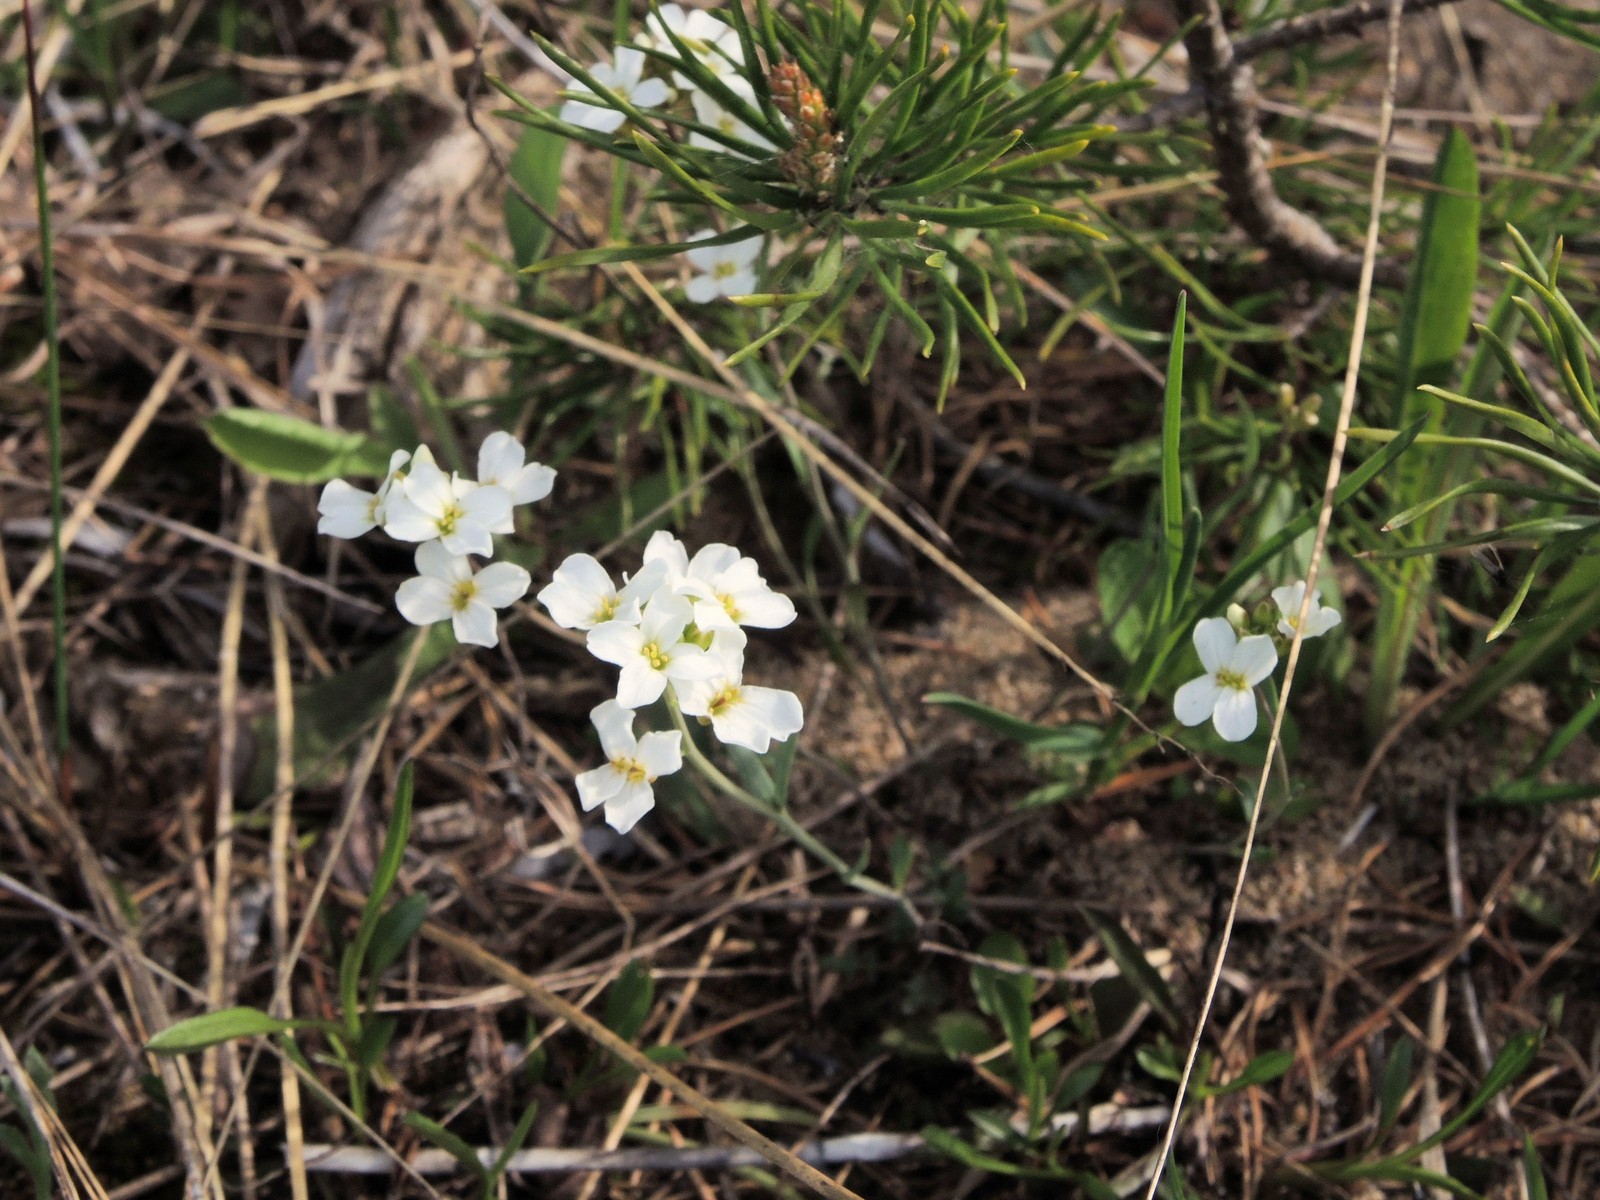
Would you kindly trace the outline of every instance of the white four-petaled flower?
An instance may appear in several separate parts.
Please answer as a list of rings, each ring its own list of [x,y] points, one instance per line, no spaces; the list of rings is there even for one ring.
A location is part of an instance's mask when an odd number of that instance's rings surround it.
[[[671,97],[671,89],[660,79],[643,79],[646,57],[642,51],[629,47],[617,47],[612,65],[599,64],[588,70],[594,80],[640,110],[652,109],[666,102]],[[601,133],[609,133],[619,129],[627,118],[623,112],[608,106],[588,103],[581,99],[582,95],[596,95],[586,83],[574,80],[567,91],[575,97],[566,101],[558,114],[562,121]]]
[[[649,563],[619,590],[604,567],[591,555],[579,553],[569,556],[554,572],[550,583],[537,594],[537,600],[546,607],[555,622],[565,628],[586,630],[611,621],[637,626],[641,617],[641,606],[655,594],[667,572],[666,563]]]
[[[1276,629],[1286,637],[1293,637],[1301,606],[1305,599],[1306,582],[1302,580],[1273,589],[1271,596],[1281,615]],[[1318,596],[1313,598],[1303,630],[1303,640],[1323,635],[1341,623],[1342,617],[1336,609],[1321,604]]]
[[[726,136],[738,139],[770,154],[775,148],[773,143],[707,94],[697,90],[691,93],[691,102],[698,121]],[[688,145],[747,158],[753,157],[746,152],[731,148],[709,135],[698,130],[690,130],[688,138]],[[731,90],[748,101],[754,102],[754,89],[743,80],[731,78],[726,81]]]
[[[417,542],[439,539],[451,554],[475,554],[486,557],[493,553],[492,533],[510,524],[511,496],[502,486],[481,486],[447,475],[420,449],[409,470],[386,501],[384,530],[399,540]]]
[[[633,713],[614,700],[607,700],[592,710],[591,717],[608,761],[603,766],[577,775],[576,784],[582,806],[585,812],[604,804],[606,822],[620,833],[627,833],[654,805],[652,784],[660,777],[678,771],[682,764],[681,734],[676,731],[647,733],[637,740],[633,733]]]
[[[743,74],[742,52],[737,31],[729,24],[700,9],[687,9],[675,3],[667,3],[646,18],[644,34],[638,39],[641,46],[671,56],[678,52],[667,33],[668,29],[712,73],[722,78],[736,78]],[[674,71],[674,81],[681,87],[688,88],[693,85],[686,75]]]
[[[689,562],[677,591],[693,599],[695,622],[701,629],[712,630],[737,626],[772,629],[785,627],[795,620],[796,610],[792,600],[770,588],[762,577],[755,559],[741,556],[738,550],[730,545],[711,543],[701,548]]]
[[[690,263],[699,273],[690,278],[685,287],[686,298],[695,303],[708,303],[720,297],[749,294],[755,291],[757,284],[755,264],[761,252],[763,238],[758,236],[722,245],[689,248],[685,253]],[[691,237],[690,242],[716,236],[712,230],[706,230]]]
[[[675,684],[710,677],[718,668],[704,649],[682,638],[693,616],[689,601],[675,595],[657,595],[645,608],[637,627],[612,620],[591,628],[586,644],[596,657],[622,668],[618,683],[617,700],[624,708],[638,708],[660,699],[669,682]]]
[[[1229,742],[1245,741],[1254,731],[1258,720],[1253,687],[1269,676],[1277,664],[1277,653],[1269,636],[1253,635],[1240,639],[1226,618],[1218,617],[1199,620],[1192,636],[1205,674],[1180,686],[1174,698],[1175,715],[1183,725],[1196,726],[1211,718],[1220,737]]]
[[[410,460],[411,455],[402,449],[392,452],[387,472],[374,493],[357,488],[341,479],[330,480],[325,486],[319,498],[318,509],[319,514],[318,533],[346,539],[357,537],[384,523],[388,498],[401,468]]]
[[[508,432],[496,431],[486,438],[479,450],[477,486],[496,486],[507,492],[512,506],[521,506],[545,498],[552,490],[556,474],[554,469],[537,462],[527,463],[525,448]],[[509,510],[502,525],[491,530],[498,534],[508,534],[515,531]]]
[[[772,741],[784,741],[803,727],[802,703],[792,691],[742,684],[744,636],[738,629],[720,630],[708,655],[716,665],[716,673],[709,678],[678,683],[674,687],[684,714],[708,720],[716,737],[724,743],[741,746],[761,755],[767,752]]]
[[[428,541],[419,546],[414,557],[419,576],[403,582],[396,593],[396,605],[403,616],[413,624],[428,625],[451,619],[457,642],[492,647],[499,643],[496,611],[513,603],[525,594],[532,580],[524,568],[508,563],[491,563],[475,574],[467,556],[451,554],[441,541]]]

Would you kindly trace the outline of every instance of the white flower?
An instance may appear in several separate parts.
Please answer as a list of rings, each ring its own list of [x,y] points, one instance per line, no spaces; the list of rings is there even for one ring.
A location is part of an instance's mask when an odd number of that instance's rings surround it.
[[[728,136],[739,139],[769,153],[776,149],[773,143],[705,93],[696,90],[691,92],[691,101],[698,121]],[[706,134],[692,129],[688,136],[688,145],[748,158],[753,155],[732,148]],[[730,88],[743,98],[754,102],[754,89],[743,80],[732,78],[726,80]]]
[[[1199,620],[1192,637],[1206,674],[1181,685],[1174,698],[1176,718],[1186,726],[1196,726],[1212,718],[1220,737],[1229,742],[1243,741],[1255,731],[1257,716],[1253,687],[1269,676],[1277,665],[1277,653],[1268,635],[1251,635],[1240,640],[1226,618],[1216,617]]]
[[[498,486],[507,492],[513,506],[528,504],[550,495],[556,475],[555,469],[536,462],[526,463],[526,450],[509,432],[497,431],[487,437],[480,448],[478,459],[478,478],[475,486]],[[507,534],[514,532],[514,524],[508,509],[505,522],[492,529],[492,533]],[[458,486],[466,486],[464,481],[458,481]]]
[[[384,530],[399,540],[417,542],[439,538],[450,553],[489,556],[493,551],[492,533],[510,522],[511,496],[500,486],[481,486],[445,475],[429,457],[419,452],[386,505]]]
[[[633,713],[611,699],[595,707],[590,714],[608,761],[604,766],[577,775],[576,784],[583,810],[588,811],[603,803],[606,822],[620,833],[627,833],[654,805],[652,783],[661,776],[677,772],[682,766],[681,734],[677,731],[648,733],[636,740],[633,734]]]
[[[1306,584],[1303,580],[1273,589],[1271,596],[1282,616],[1277,626],[1278,631],[1286,637],[1293,638],[1299,612],[1305,597]],[[1326,633],[1341,623],[1342,617],[1337,610],[1322,605],[1319,598],[1314,597],[1308,613],[1302,639],[1318,637]]]
[[[681,682],[675,688],[683,713],[709,720],[716,737],[724,743],[741,746],[763,755],[774,740],[783,741],[799,731],[804,723],[800,699],[790,691],[742,684],[744,635],[735,629],[719,631],[709,657],[716,663],[717,673],[708,679]]]
[[[388,496],[400,470],[412,456],[406,451],[396,449],[391,456],[387,472],[375,492],[367,492],[339,479],[329,481],[324,488],[318,503],[319,519],[317,533],[342,538],[355,538],[384,523]]]
[[[694,620],[700,629],[715,630],[736,626],[763,628],[781,628],[795,621],[796,608],[788,597],[773,591],[765,582],[754,559],[742,557],[737,549],[727,544],[711,543],[701,548],[688,563],[678,591],[694,600]]]
[[[667,573],[665,562],[648,563],[619,591],[602,565],[589,554],[570,555],[553,573],[552,581],[536,595],[557,624],[565,628],[586,630],[611,621],[637,626],[641,617],[641,608],[656,593]]]
[[[688,601],[673,595],[659,595],[646,606],[637,627],[612,620],[596,626],[588,633],[587,646],[596,657],[622,667],[616,700],[625,708],[634,709],[658,701],[669,682],[676,683],[711,677],[718,667],[702,648],[681,639],[693,615]]]
[[[690,262],[700,273],[691,278],[685,288],[686,297],[694,303],[708,303],[720,297],[753,293],[758,283],[754,265],[761,252],[763,239],[758,236],[723,245],[690,248],[685,253]],[[694,241],[714,236],[714,231],[705,230],[688,239]]]
[[[450,618],[458,642],[492,647],[499,643],[496,610],[512,604],[526,593],[531,581],[528,571],[509,563],[492,563],[475,574],[467,557],[450,553],[441,541],[427,541],[416,549],[415,562],[420,576],[404,581],[397,590],[396,603],[401,614],[414,625],[430,625]]]
[[[678,52],[666,32],[671,31],[708,70],[722,78],[736,77],[744,73],[742,49],[736,29],[704,10],[687,8],[668,2],[646,18],[644,34],[638,39],[641,46],[673,56]],[[680,87],[692,87],[691,80],[675,71],[674,79]]]
[[[647,58],[641,50],[620,46],[615,52],[613,65],[597,64],[589,72],[595,81],[643,111],[658,107],[670,98],[671,90],[663,80],[642,78]],[[627,118],[623,112],[607,106],[590,104],[574,97],[564,103],[558,116],[562,121],[601,133],[609,133],[619,129]],[[594,91],[581,81],[574,81],[568,89],[568,93],[594,95]]]
[[[675,590],[683,581],[688,572],[689,555],[686,547],[679,539],[667,530],[657,530],[647,542],[641,559],[647,566],[658,562],[662,564],[663,575],[662,586],[669,590]]]

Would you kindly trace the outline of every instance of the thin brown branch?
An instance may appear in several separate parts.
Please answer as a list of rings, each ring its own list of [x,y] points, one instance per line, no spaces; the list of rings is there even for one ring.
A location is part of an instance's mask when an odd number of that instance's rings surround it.
[[[1218,0],[1177,0],[1179,15],[1192,25],[1185,37],[1194,79],[1203,90],[1216,164],[1228,211],[1235,222],[1273,257],[1309,277],[1347,287],[1356,287],[1362,272],[1362,258],[1344,249],[1314,218],[1280,199],[1273,186],[1257,125],[1258,98],[1252,69],[1238,54],[1225,29]],[[1393,287],[1403,283],[1404,276],[1398,264],[1378,263],[1375,278]]]
[[[1235,57],[1241,61],[1249,61],[1265,53],[1356,31],[1366,25],[1384,19],[1388,11],[1388,0],[1357,0],[1353,3],[1336,8],[1289,18],[1265,30],[1239,38],[1234,44]],[[1405,0],[1402,6],[1402,15],[1426,11],[1456,2],[1456,0]]]

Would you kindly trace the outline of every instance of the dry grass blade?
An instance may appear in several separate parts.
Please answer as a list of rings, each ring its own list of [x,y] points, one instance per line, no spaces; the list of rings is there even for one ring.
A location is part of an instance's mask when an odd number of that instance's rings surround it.
[[[468,939],[427,921],[420,929],[423,937],[515,989],[548,1015],[562,1019],[612,1055],[677,1096],[718,1129],[797,1182],[833,1200],[861,1200],[856,1195],[792,1153],[726,1112],[712,1099],[678,1078],[584,1011],[556,995],[533,978]]]
[[[1376,262],[1398,73],[1399,25],[1403,0],[1389,0],[1385,78],[1377,153],[1369,200],[1369,216],[1358,283],[1352,333],[1337,420],[1300,609],[1294,618],[1283,683],[1273,716],[1264,762],[1271,764],[1280,753],[1283,725],[1304,640],[1304,631],[1317,594],[1318,577],[1331,523],[1335,496],[1341,477],[1363,354]],[[1253,854],[1270,776],[1269,768],[1263,767],[1252,803],[1239,866],[1210,975],[1184,1065],[1170,1119],[1144,1199],[1154,1200],[1172,1151],[1189,1086],[1226,960]]]

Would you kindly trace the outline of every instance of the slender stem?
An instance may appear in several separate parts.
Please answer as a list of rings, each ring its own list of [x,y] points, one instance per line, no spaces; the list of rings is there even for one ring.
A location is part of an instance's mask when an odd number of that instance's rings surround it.
[[[682,735],[684,756],[710,783],[727,796],[776,824],[783,833],[838,874],[844,882],[864,892],[895,901],[916,924],[921,924],[921,916],[902,893],[861,873],[847,863],[796,821],[786,810],[766,803],[739,785],[718,768],[698,747],[675,697],[669,690],[666,697],[668,709],[676,726]]]
[[[26,51],[26,75],[30,109],[40,248],[44,329],[47,349],[46,375],[52,566],[55,735],[57,756],[64,758],[69,741],[64,552],[62,541],[63,505],[62,412],[59,335],[53,237],[42,123],[42,110],[37,73],[37,53],[30,0],[23,0],[21,11]]]

